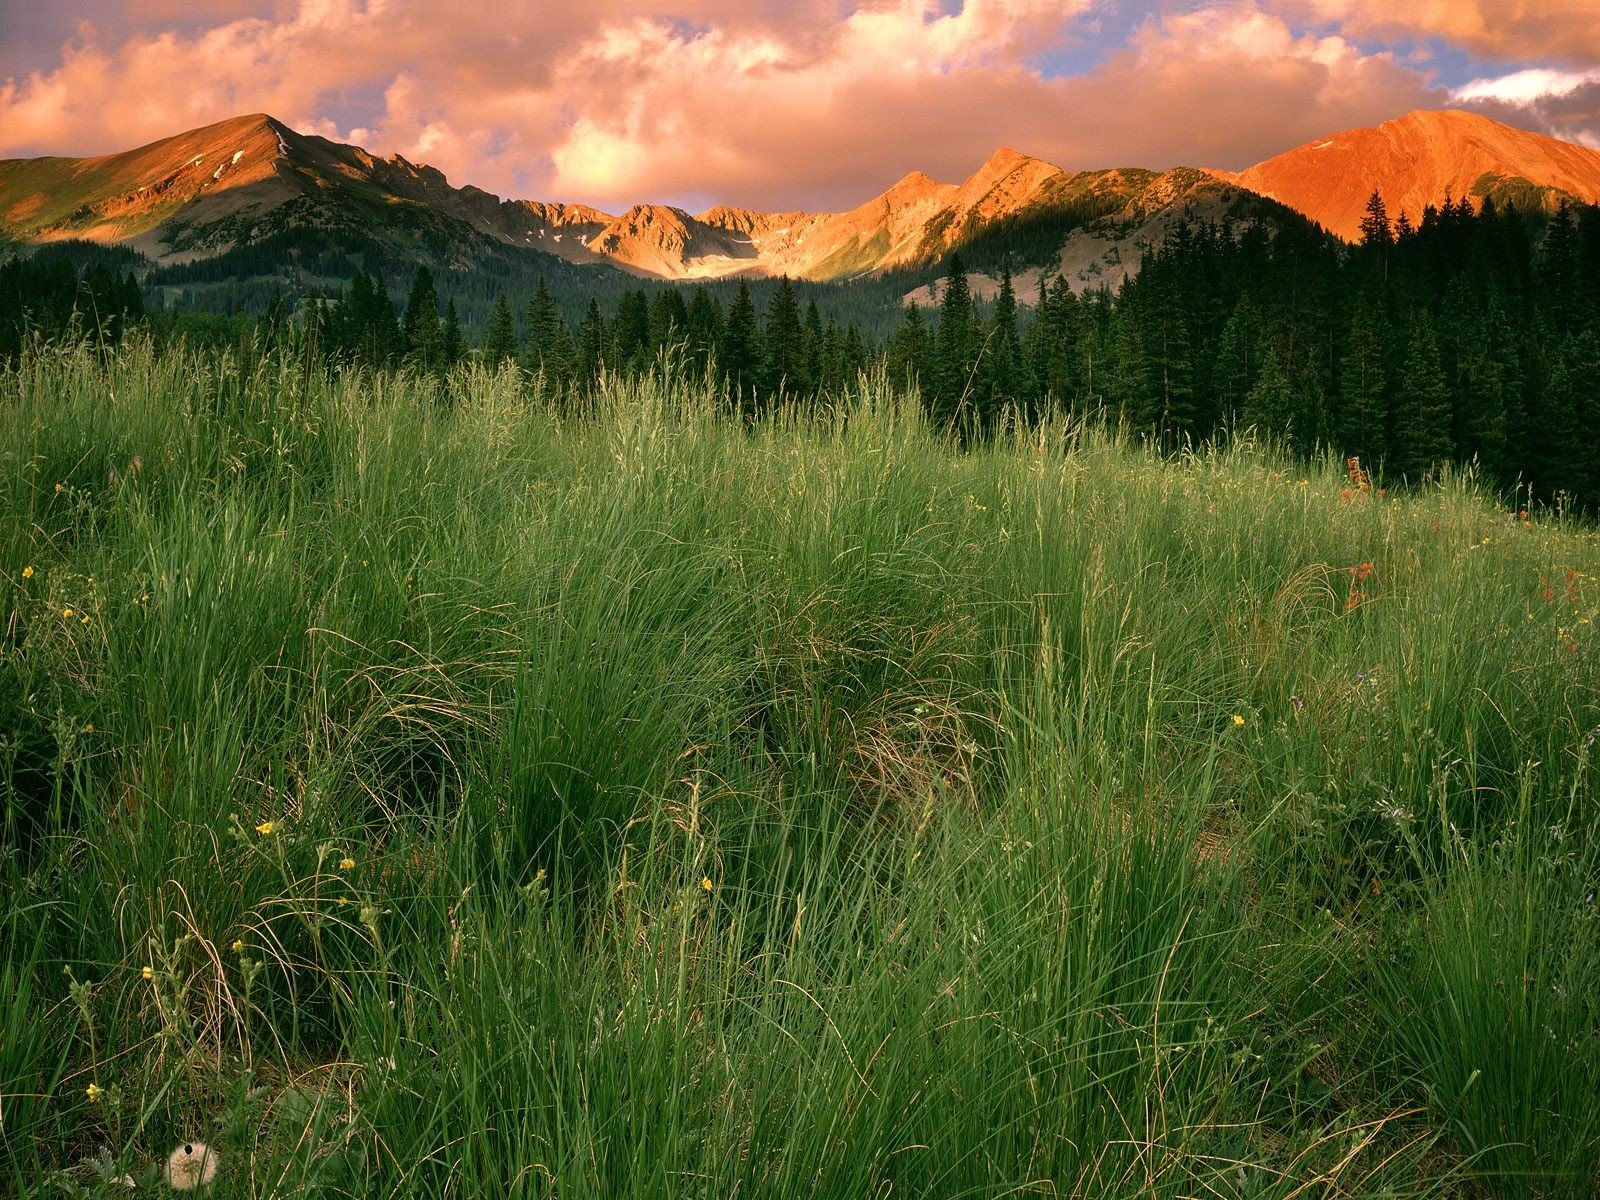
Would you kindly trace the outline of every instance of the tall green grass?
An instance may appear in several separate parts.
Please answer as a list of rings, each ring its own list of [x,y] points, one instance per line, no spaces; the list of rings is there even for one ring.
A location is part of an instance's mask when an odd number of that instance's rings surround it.
[[[155,1183],[173,1146],[203,1140],[222,1156],[214,1192],[242,1196],[1591,1196],[1600,1186],[1594,735],[1599,726],[1597,535],[1558,516],[1513,517],[1455,476],[1402,500],[1353,491],[1337,462],[1301,466],[1245,442],[1168,460],[1121,436],[1062,422],[961,452],[924,424],[914,401],[868,379],[831,409],[744,426],[694,382],[612,381],[583,412],[542,396],[515,373],[327,378],[275,360],[253,366],[135,348],[41,353],[0,378],[0,780],[6,807],[0,912],[0,1187],[22,1194],[113,1194]]]

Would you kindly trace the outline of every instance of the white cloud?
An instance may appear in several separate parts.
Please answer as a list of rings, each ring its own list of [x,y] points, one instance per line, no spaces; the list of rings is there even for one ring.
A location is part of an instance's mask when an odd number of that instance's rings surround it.
[[[1563,71],[1544,68],[1530,68],[1502,76],[1476,79],[1452,91],[1452,98],[1459,101],[1498,101],[1518,105],[1530,105],[1547,98],[1567,96],[1587,84],[1600,82],[1600,69],[1583,72]]]

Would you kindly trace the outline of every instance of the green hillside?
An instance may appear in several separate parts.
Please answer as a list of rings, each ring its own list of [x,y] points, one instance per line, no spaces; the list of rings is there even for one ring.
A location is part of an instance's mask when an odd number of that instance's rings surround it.
[[[6,799],[0,845],[0,1191],[102,1196],[155,1187],[173,1147],[210,1147],[222,1196],[596,1196],[1591,1197],[1600,1186],[1600,977],[1594,741],[1600,722],[1600,541],[1591,525],[1501,511],[1459,476],[1391,501],[1334,461],[1300,466],[1246,440],[1169,459],[1087,427],[1054,425],[963,453],[927,429],[916,401],[867,384],[825,418],[741,424],[697,386],[608,377],[584,411],[545,404],[515,371],[327,376],[289,359],[252,366],[132,348],[44,350],[0,374],[0,785]]]

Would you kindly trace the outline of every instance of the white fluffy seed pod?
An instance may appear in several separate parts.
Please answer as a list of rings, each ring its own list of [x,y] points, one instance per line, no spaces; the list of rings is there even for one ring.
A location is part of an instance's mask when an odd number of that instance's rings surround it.
[[[166,1165],[166,1181],[173,1190],[178,1191],[196,1189],[210,1184],[215,1178],[219,1163],[217,1152],[200,1142],[186,1142],[177,1146],[169,1156]]]

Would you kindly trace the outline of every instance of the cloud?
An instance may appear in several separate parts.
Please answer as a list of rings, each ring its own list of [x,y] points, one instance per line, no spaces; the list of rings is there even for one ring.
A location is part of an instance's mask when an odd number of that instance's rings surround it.
[[[744,3],[739,0],[679,0],[670,7],[610,0],[590,5],[461,5],[445,0],[303,0],[275,5],[213,0],[214,21],[183,29],[159,27],[171,0],[125,0],[145,24],[118,36],[107,19],[78,29],[53,67],[0,85],[0,154],[111,152],[242,112],[267,111],[300,129],[437,165],[456,181],[520,197],[585,201],[615,210],[645,198],[695,206],[721,201],[768,208],[854,206],[914,167],[946,179],[964,178],[999,144],[1009,144],[1066,167],[1206,165],[1238,168],[1311,138],[1446,100],[1416,67],[1336,36],[1300,33],[1262,0],[1223,0],[1151,17],[1086,75],[1052,77],[1040,69],[1041,52],[1092,36],[1095,0],[889,0]]]
[[[1458,104],[1499,120],[1600,149],[1600,68],[1583,71],[1561,71],[1546,69],[1527,69],[1500,76],[1474,80],[1456,89],[1451,95]]]
[[[1452,98],[1462,101],[1496,100],[1516,105],[1529,105],[1546,99],[1566,96],[1583,86],[1600,80],[1600,69],[1582,72],[1562,71],[1545,68],[1530,68],[1497,77],[1475,79],[1453,90]]]
[[[1547,60],[1574,66],[1600,65],[1600,0],[1407,0],[1270,0],[1274,10],[1292,17],[1335,25],[1349,34],[1438,38],[1483,58],[1498,61]]]

